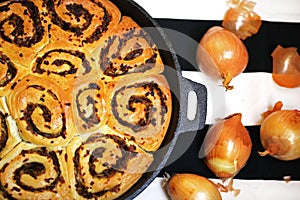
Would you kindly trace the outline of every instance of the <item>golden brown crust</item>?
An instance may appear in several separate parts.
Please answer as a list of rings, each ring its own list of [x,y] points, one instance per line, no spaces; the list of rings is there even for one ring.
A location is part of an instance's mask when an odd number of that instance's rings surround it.
[[[106,91],[104,86],[102,82],[95,75],[90,73],[90,74],[83,75],[77,78],[75,82],[74,87],[72,94],[73,100],[73,112],[75,125],[79,134],[90,133],[95,131],[101,127],[107,120],[107,115],[106,117],[107,110],[105,100],[105,95]]]
[[[86,51],[78,50],[68,43],[65,42],[49,43],[45,48],[38,53],[32,64],[30,72],[36,76],[50,80],[61,87],[61,88],[69,93],[73,90],[76,78],[91,72],[91,66],[90,61],[86,58],[88,57]]]
[[[48,146],[65,146],[75,133],[72,113],[72,105],[71,100],[63,90],[49,80],[31,75],[28,75],[18,82],[8,97],[8,105],[12,116],[16,121],[22,138],[23,140],[37,144]]]
[[[164,68],[164,66],[159,53],[156,45],[153,41],[149,34],[137,24],[131,18],[127,16],[123,16],[121,22],[115,28],[110,35],[107,35],[107,39],[92,53],[92,57],[95,61],[96,66],[95,67],[99,72],[101,77],[106,81],[115,81],[122,77],[127,76],[133,74],[154,74],[162,72]]]
[[[2,97],[0,100],[0,128],[1,126],[0,133],[0,158],[2,158],[9,152],[14,148],[14,146],[21,142],[21,139],[17,130],[15,121],[13,120],[9,114],[8,108],[6,107],[6,103],[4,98]]]
[[[147,30],[140,27],[134,20],[127,16],[121,16],[120,10],[109,0],[23,0],[21,1],[5,1],[0,4],[0,174],[0,199],[114,199],[119,197],[137,182],[153,161],[153,155],[147,151],[157,151],[165,136],[171,116],[172,108],[171,94],[167,81],[162,74],[164,66],[157,47]]]
[[[50,29],[51,38],[51,42],[56,42],[65,41],[70,43],[78,47],[83,47],[92,51],[98,44],[102,42],[103,36],[109,34],[112,28],[118,24],[121,16],[119,9],[112,3],[108,0],[64,0],[60,1],[56,0],[45,0],[47,9],[52,23]]]
[[[129,138],[133,138],[135,142],[147,151],[154,151],[158,149],[167,131],[169,123],[171,117],[172,107],[171,95],[169,86],[164,76],[160,75],[149,75],[147,76],[134,76],[114,82],[109,83],[106,98],[108,114],[108,125],[114,129],[125,135]]]
[[[42,1],[38,0],[26,0],[22,1],[6,1],[0,4],[0,10],[1,8],[0,17],[1,30],[0,33],[0,51],[4,52],[7,56],[15,62],[24,66],[24,67],[28,67],[34,58],[36,53],[46,45],[49,41],[47,24],[48,22],[45,17],[46,10],[42,5]]]
[[[65,151],[61,150],[52,150],[45,147],[37,146],[33,144],[22,142],[4,157],[0,162],[0,183],[1,187],[0,198],[4,199],[58,199],[72,200],[70,189],[67,172],[66,173]]]
[[[153,156],[143,151],[135,144],[124,137],[119,135],[114,131],[107,127],[103,127],[94,134],[82,135],[78,137],[74,137],[70,144],[67,148],[69,176],[71,181],[72,190],[74,199],[93,199],[104,200],[114,199],[118,197],[131,187],[141,176],[147,169],[153,160]]]
[[[15,82],[23,77],[29,73],[29,70],[24,68],[20,65],[16,63],[7,56],[2,52],[0,50],[0,96],[4,96],[8,94],[11,90],[14,85]]]

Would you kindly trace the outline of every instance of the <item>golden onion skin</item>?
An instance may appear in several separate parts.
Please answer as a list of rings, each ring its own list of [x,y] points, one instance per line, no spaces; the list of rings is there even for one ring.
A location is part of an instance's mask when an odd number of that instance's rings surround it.
[[[217,188],[215,184],[208,179],[202,176],[194,174],[188,173],[183,173],[181,174],[176,174],[171,177],[168,181],[166,187],[168,193],[171,199],[172,200],[221,200],[222,198],[220,193]]]
[[[262,22],[260,16],[255,12],[253,10],[256,4],[255,2],[246,0],[240,1],[229,0],[227,1],[233,4],[233,6],[228,9],[225,14],[222,22],[222,26],[227,29],[234,33],[240,38],[244,40],[249,37],[250,37],[258,32],[261,26]]]
[[[235,34],[230,31],[219,26],[213,26],[207,31],[201,39],[197,51],[197,62],[200,70],[210,77],[217,80],[222,79],[223,81],[223,86],[227,89],[232,89],[233,87],[228,85],[232,79],[232,78],[238,75],[244,71],[248,63],[249,57],[246,47],[242,41]]]
[[[297,47],[287,47],[285,48],[280,45],[278,45],[272,53],[272,55],[271,53],[273,65],[272,63],[272,77],[275,83],[282,87],[291,88],[300,87],[300,56],[297,51]]]
[[[268,115],[263,121],[261,125],[260,132],[260,136],[261,142],[264,148],[266,153],[280,160],[288,161],[293,160],[300,158],[300,110],[278,110]]]
[[[248,132],[241,122],[242,115],[240,113],[236,113],[229,116],[213,125],[208,131],[204,141],[204,146],[205,162],[209,169],[218,177],[223,179],[232,178],[244,167],[250,156],[252,147],[252,142]]]

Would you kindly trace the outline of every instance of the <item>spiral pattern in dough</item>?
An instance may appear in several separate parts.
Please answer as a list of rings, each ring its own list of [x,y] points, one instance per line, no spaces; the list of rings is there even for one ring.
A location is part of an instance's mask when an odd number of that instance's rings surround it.
[[[15,63],[7,56],[4,53],[0,51],[0,96],[4,96],[10,92],[11,88],[16,80],[27,74],[26,70],[22,67]]]
[[[5,103],[5,99],[2,97],[0,100],[0,158],[2,158],[16,146],[21,140],[21,139],[16,128],[16,124],[14,120],[9,116],[7,108]]]
[[[133,76],[129,79],[131,80],[123,79],[115,83],[113,82],[108,85],[108,94],[106,99],[109,108],[108,110],[109,116],[108,123],[111,127],[128,136],[133,138],[138,144],[148,151],[154,151],[159,147],[166,133],[171,116],[171,95],[167,81],[162,75],[150,75],[148,76]]]
[[[132,74],[149,74],[158,73],[162,72],[164,68],[158,49],[148,33],[144,32],[146,31],[140,27],[129,17],[123,16],[121,21],[111,34],[100,47],[91,54],[96,61],[99,68],[101,74],[105,79],[105,81],[116,80],[120,77]]]
[[[110,29],[112,28],[119,22],[121,14],[117,7],[108,0],[75,0],[71,1],[61,0],[44,0],[52,23],[50,31],[52,38],[58,40],[63,41],[67,41],[79,47],[91,48],[91,50],[96,46],[101,39],[103,35],[109,33]]]
[[[171,92],[167,80],[163,75],[164,65],[157,45],[152,38],[152,34],[140,26],[129,16],[120,12],[119,8],[111,0],[6,0],[0,2],[0,199],[89,199],[106,200],[120,198],[136,183],[147,170],[152,170],[150,166],[154,160],[152,152],[157,150],[162,144],[171,118],[172,106]]]
[[[17,83],[17,84],[9,95],[8,102],[12,117],[16,120],[22,138],[27,141],[37,144],[48,146],[65,146],[75,133],[73,122],[72,113],[72,104],[67,94],[63,92],[63,90],[49,80],[30,75],[29,75]]]
[[[59,86],[66,91],[69,90],[69,92],[73,91],[75,79],[79,76],[85,75],[91,71],[91,67],[90,63],[87,59],[86,53],[76,49],[69,44],[64,42],[59,42],[61,43],[51,44],[47,45],[43,50],[39,52],[32,66],[31,72],[38,76],[50,80]]]
[[[2,160],[0,162],[0,184],[1,190],[0,197],[10,199],[71,199],[71,195],[67,178],[65,156],[64,150],[51,150],[45,147],[39,147],[29,143],[22,142]]]
[[[100,128],[106,121],[106,105],[104,97],[105,97],[105,88],[102,82],[98,80],[91,74],[90,75],[82,76],[76,80],[75,85],[73,92],[73,97],[74,111],[73,111],[75,123],[79,133],[90,133]]]
[[[129,142],[123,137],[116,135],[113,130],[106,128],[100,133],[96,133],[88,136],[75,137],[67,148],[68,158],[68,168],[70,173],[69,175],[73,189],[74,199],[115,199],[124,191],[131,187],[140,177],[143,172],[148,168],[153,159],[152,155],[144,152],[134,144]]]
[[[13,0],[11,1],[5,1],[0,4],[0,51],[2,51],[9,57],[15,61],[19,64],[22,64],[27,67],[33,59],[35,55],[44,45],[48,43],[47,21],[44,16],[46,12],[42,5],[42,1],[35,0],[31,1],[27,0],[19,1]]]

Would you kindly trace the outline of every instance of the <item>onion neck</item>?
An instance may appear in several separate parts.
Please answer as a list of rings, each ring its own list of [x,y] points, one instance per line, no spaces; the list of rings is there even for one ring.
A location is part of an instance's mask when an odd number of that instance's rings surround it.
[[[223,85],[226,89],[226,92],[228,90],[232,90],[234,87],[230,85],[229,85],[231,81],[233,78],[233,76],[231,74],[227,73],[226,74],[222,74],[223,81]]]

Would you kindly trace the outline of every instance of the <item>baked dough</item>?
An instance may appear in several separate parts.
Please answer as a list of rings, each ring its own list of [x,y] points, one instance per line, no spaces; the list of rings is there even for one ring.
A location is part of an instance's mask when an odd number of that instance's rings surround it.
[[[72,45],[66,42],[62,42],[52,43],[49,44],[43,49],[38,53],[32,64],[30,72],[31,73],[44,79],[50,80],[61,87],[61,88],[69,93],[71,93],[73,89],[76,78],[82,76],[91,72],[92,67],[87,57],[88,52],[81,49],[77,49]]]
[[[38,146],[24,142],[21,142],[0,161],[0,182],[1,188],[0,195],[0,199],[57,199],[57,200],[62,199],[71,200],[72,198],[70,188],[70,183],[67,175],[65,157],[65,151],[61,149],[52,150],[43,146]]]
[[[49,37],[47,25],[48,21],[45,17],[46,10],[43,6],[43,1],[39,0],[26,0],[22,1],[1,1],[0,6],[0,12],[1,10],[0,19],[0,50],[13,61],[24,66],[24,67],[28,67],[34,58],[37,52],[41,50],[45,45],[49,43]]]
[[[29,75],[24,77],[21,81],[17,82],[12,92],[7,97],[7,101],[11,116],[16,120],[20,133],[22,139],[26,141],[41,145],[44,145],[48,147],[65,146],[76,132],[73,120],[71,97],[66,93],[57,85],[49,80],[31,75]]]
[[[101,80],[96,76],[92,73],[88,73],[90,74],[83,75],[76,79],[72,93],[73,99],[73,113],[75,125],[77,129],[77,132],[81,134],[94,132],[107,122],[107,114],[106,116],[107,110],[105,100],[106,88]]]
[[[14,82],[26,75],[27,75],[28,71],[23,67],[12,60],[6,55],[2,52],[0,50],[0,96],[4,96],[8,94],[11,90],[13,86]]]
[[[112,3],[108,0],[44,0],[48,12],[51,23],[50,27],[51,41],[56,42],[68,42],[79,48],[83,47],[84,49],[92,51],[95,47],[101,43],[104,35],[110,34],[111,29],[119,23],[121,16],[119,9]]]
[[[131,76],[129,80],[125,78],[118,81],[109,83],[108,86],[108,91],[106,97],[108,112],[108,125],[114,129],[125,135],[129,138],[132,138],[135,142],[148,151],[154,151],[158,149],[167,131],[171,116],[172,108],[171,93],[167,82],[164,76],[155,74],[157,75]]]
[[[122,198],[123,194],[131,188],[151,166],[154,159],[154,152],[160,148],[169,126],[172,110],[171,92],[167,80],[163,75],[164,65],[158,49],[147,30],[141,27],[131,18],[122,14],[116,5],[108,0],[8,0],[0,2],[0,199],[92,199],[97,200]]]
[[[16,127],[16,123],[9,114],[8,109],[5,102],[5,98],[1,96],[0,101],[0,128],[1,126],[0,133],[0,157],[2,158],[16,146],[21,140],[18,131]]]
[[[119,24],[115,27],[110,35],[107,35],[107,39],[92,52],[92,57],[96,64],[96,68],[99,72],[103,80],[108,81],[113,81],[117,80],[121,77],[127,76],[133,74],[153,74],[163,72],[164,66],[156,45],[153,41],[151,37],[135,22],[131,18],[127,16],[123,16]]]
[[[81,199],[90,199],[107,200],[114,199],[118,197],[127,190],[137,181],[150,165],[153,159],[152,154],[147,153],[140,148],[134,143],[128,140],[123,136],[119,135],[111,129],[105,126],[100,129],[95,134],[82,135],[78,137],[74,137],[70,144],[68,145],[67,150],[68,166],[70,181],[72,188],[73,198],[78,200]]]

